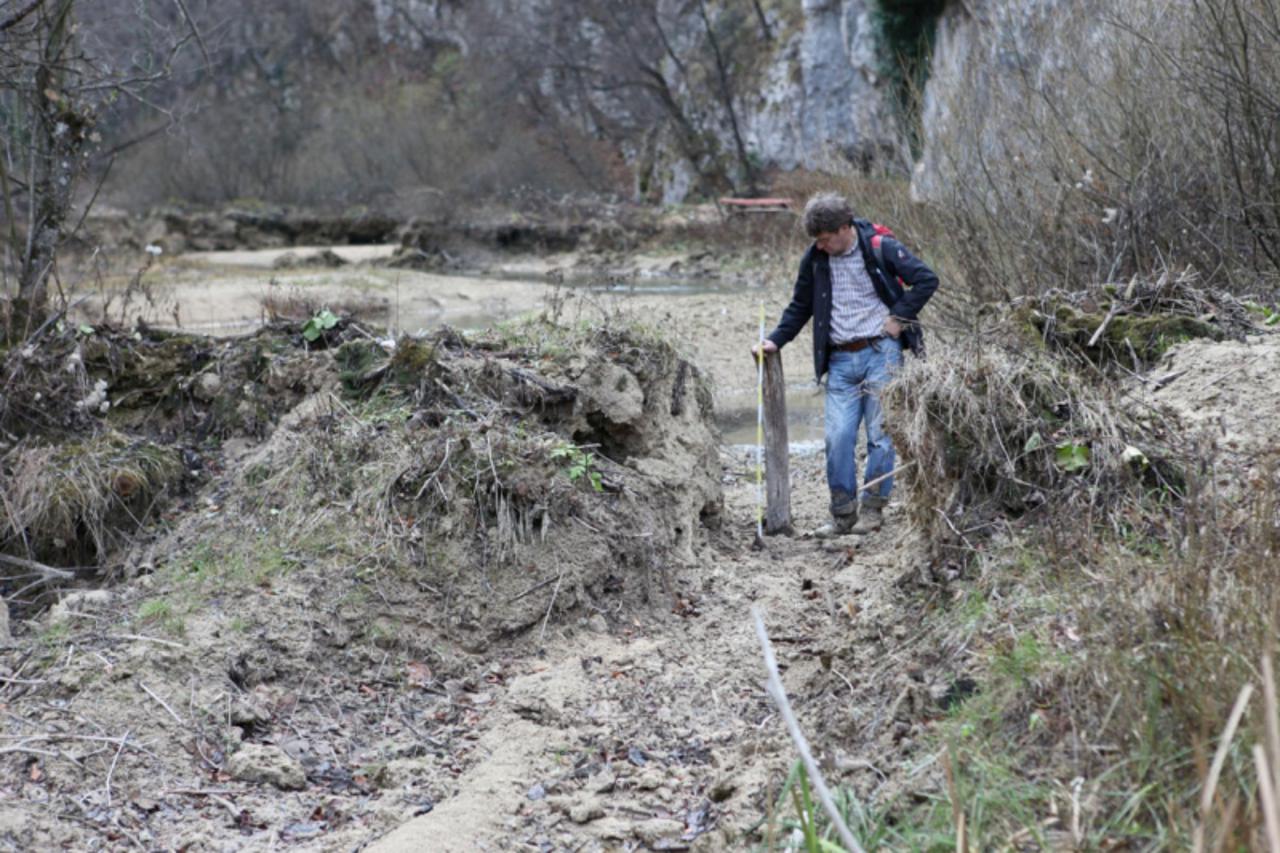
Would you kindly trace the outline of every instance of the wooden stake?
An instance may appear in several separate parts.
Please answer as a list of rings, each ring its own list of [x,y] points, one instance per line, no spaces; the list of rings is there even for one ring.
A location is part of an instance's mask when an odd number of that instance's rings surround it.
[[[765,462],[766,484],[766,508],[764,531],[766,535],[792,534],[789,465],[789,442],[786,411],[785,384],[781,354],[776,352],[766,355],[764,362],[763,393],[764,401]]]

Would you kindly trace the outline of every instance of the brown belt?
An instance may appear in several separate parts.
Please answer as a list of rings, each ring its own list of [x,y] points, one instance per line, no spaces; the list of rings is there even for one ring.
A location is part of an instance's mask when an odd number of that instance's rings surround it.
[[[874,337],[857,339],[842,343],[832,344],[831,349],[837,351],[856,352],[864,349],[882,339],[882,335]]]

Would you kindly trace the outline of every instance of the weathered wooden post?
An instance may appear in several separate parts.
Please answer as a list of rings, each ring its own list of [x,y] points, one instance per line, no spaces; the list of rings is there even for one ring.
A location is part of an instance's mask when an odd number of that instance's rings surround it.
[[[790,496],[789,459],[789,442],[786,412],[785,385],[781,353],[773,352],[766,355],[764,362],[763,393],[765,450],[766,504],[764,531],[766,535],[788,534],[792,533]]]

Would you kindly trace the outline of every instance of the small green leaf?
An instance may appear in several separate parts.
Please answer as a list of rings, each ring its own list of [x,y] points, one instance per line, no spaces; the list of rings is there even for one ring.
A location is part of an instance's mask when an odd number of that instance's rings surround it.
[[[302,335],[309,342],[313,342],[322,336],[323,332],[334,328],[340,319],[328,309],[324,309],[308,320],[303,326]]]
[[[95,334],[96,329],[92,326],[87,324],[80,324],[78,328],[79,333],[86,336]]]
[[[1055,462],[1062,470],[1071,473],[1078,472],[1088,467],[1090,459],[1090,449],[1085,445],[1067,442],[1056,445]]]
[[[1029,453],[1034,451],[1043,446],[1043,438],[1039,432],[1035,432],[1029,437],[1024,446],[1024,453]]]

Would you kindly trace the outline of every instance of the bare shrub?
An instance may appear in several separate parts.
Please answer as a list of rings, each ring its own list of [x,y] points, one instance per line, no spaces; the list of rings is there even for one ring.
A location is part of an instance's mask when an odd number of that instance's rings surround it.
[[[941,207],[951,237],[978,249],[956,255],[966,281],[989,297],[1124,278],[1159,267],[1192,265],[1214,283],[1254,290],[1259,276],[1278,280],[1275,179],[1277,101],[1269,94],[1280,88],[1280,36],[1275,0],[1201,0],[1192,4],[1133,3],[1118,11],[1109,3],[1084,3],[1069,16],[1047,6],[1015,22],[1013,10],[993,10],[973,31],[974,51],[961,79],[946,92],[933,92],[925,157],[927,171],[916,187]]]

